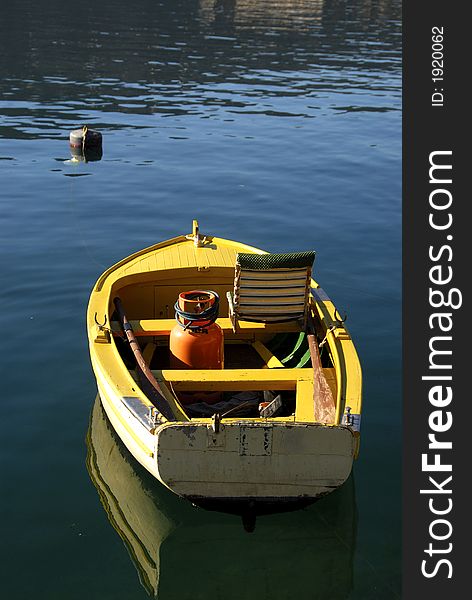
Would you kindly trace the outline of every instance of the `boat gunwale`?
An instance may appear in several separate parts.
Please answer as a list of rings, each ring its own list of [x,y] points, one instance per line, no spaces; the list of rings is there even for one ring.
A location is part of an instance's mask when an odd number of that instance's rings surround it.
[[[187,240],[186,235],[181,235],[142,249],[131,254],[111,266],[105,271],[101,275],[96,282],[92,292],[98,292],[102,291],[104,283],[111,273],[112,273],[129,262],[143,255],[160,249],[167,246],[176,244]]]
[[[188,235],[180,235],[142,249],[122,259],[103,272],[94,285],[92,292],[102,292],[106,279],[113,273],[128,263],[146,254],[150,254],[171,246],[186,242],[194,243]],[[205,236],[205,242],[199,247],[204,248],[206,244],[216,241],[222,243],[223,245],[236,247],[241,250],[247,250],[256,254],[268,254],[268,252],[253,246],[244,243],[215,236]],[[187,267],[173,267],[172,270],[177,270],[180,268],[189,268]],[[156,269],[156,271],[162,271],[162,269]],[[120,276],[117,281],[122,278]]]

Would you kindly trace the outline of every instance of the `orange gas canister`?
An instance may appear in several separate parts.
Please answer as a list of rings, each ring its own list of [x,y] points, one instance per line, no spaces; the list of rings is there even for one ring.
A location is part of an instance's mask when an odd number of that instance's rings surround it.
[[[219,300],[218,294],[212,291],[193,290],[180,293],[175,305],[176,315],[176,324],[170,333],[170,364],[173,369],[222,369],[224,365],[224,341],[223,332],[219,325],[215,323],[218,314]]]

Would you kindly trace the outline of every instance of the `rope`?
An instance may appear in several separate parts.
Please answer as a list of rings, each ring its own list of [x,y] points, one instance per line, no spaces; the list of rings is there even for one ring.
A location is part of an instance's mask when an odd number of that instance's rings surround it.
[[[97,312],[95,312],[94,319],[95,322],[98,327],[101,331],[106,331],[113,337],[127,338],[123,332],[113,330],[111,327],[106,326],[107,320],[107,316],[105,313],[103,323],[99,323],[97,316]]]
[[[335,325],[334,325],[328,329],[324,338],[319,344],[319,348],[321,349],[323,347],[327,340],[328,334],[335,330],[337,326]]]
[[[211,306],[199,313],[190,313],[182,310],[179,305],[179,301],[177,300],[174,306],[176,320],[179,325],[185,330],[189,329],[195,332],[204,332],[211,324],[215,322],[218,316],[219,308],[219,297],[216,292],[207,290],[202,290],[202,292],[214,295],[215,299],[213,304]],[[178,319],[179,318],[188,322],[185,324]],[[205,322],[204,324],[200,323],[203,321]],[[199,322],[199,324],[195,324],[195,322]]]
[[[86,137],[88,129],[87,125],[84,125],[82,129],[82,152],[85,158],[85,149]]]

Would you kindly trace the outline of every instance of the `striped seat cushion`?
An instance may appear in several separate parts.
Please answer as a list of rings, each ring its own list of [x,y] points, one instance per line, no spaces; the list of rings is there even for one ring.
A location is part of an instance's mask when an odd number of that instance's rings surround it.
[[[315,252],[302,252],[304,253],[258,255],[254,254],[237,254],[234,293],[234,302],[236,315],[239,319],[258,321],[284,321],[297,319],[305,316],[311,272],[311,267],[315,256]]]

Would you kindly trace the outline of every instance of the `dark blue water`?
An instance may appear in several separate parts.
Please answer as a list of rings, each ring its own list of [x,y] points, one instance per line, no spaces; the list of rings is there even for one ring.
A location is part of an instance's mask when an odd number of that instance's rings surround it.
[[[91,287],[104,268],[133,251],[190,230],[192,218],[198,218],[202,232],[238,240],[273,251],[316,249],[315,276],[342,310],[348,312],[348,326],[359,351],[365,377],[361,456],[355,466],[354,494],[348,498],[349,526],[335,517],[347,497],[330,496],[304,512],[260,518],[254,535],[245,534],[237,517],[201,511],[153,490],[175,527],[161,546],[159,599],[231,598],[225,585],[242,598],[398,599],[400,587],[401,348],[400,344],[401,186],[401,3],[396,0],[177,0],[68,4],[25,0],[3,5],[0,26],[0,246],[2,359],[1,441],[2,590],[8,598],[147,598],[127,548],[109,521],[85,464],[85,441],[96,390],[86,344],[85,311]],[[103,132],[103,159],[95,162],[71,162],[67,134],[84,123]],[[309,568],[324,552],[326,536],[334,541],[334,557],[321,573]],[[320,577],[335,583],[320,587]]]

